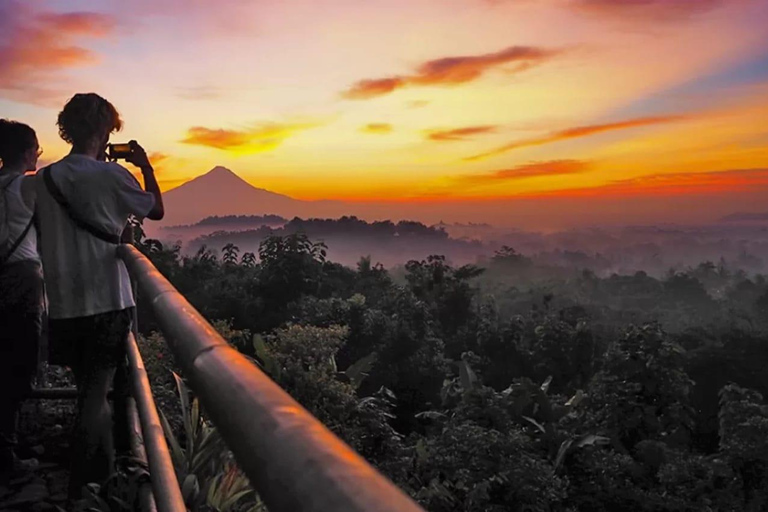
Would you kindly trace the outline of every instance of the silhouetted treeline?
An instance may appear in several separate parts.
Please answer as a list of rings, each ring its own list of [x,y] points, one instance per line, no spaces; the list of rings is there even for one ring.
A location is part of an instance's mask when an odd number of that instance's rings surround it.
[[[278,225],[286,223],[288,219],[275,215],[252,216],[250,215],[228,215],[226,216],[210,216],[203,219],[196,224],[197,226],[220,225],[225,225],[230,224],[234,225],[243,224],[247,225],[259,223],[266,225]]]
[[[196,223],[188,225],[169,226],[165,229],[172,229],[202,227],[206,227],[243,226],[256,226],[263,225],[272,226],[285,224],[288,220],[278,215],[228,215],[224,216],[208,216]]]
[[[399,264],[413,258],[421,258],[436,250],[448,254],[459,260],[474,260],[484,251],[481,242],[451,239],[443,228],[427,226],[419,222],[409,221],[394,222],[388,221],[367,222],[354,217],[345,217],[337,219],[306,219],[294,218],[280,227],[263,226],[256,229],[233,231],[221,230],[196,238],[184,246],[187,251],[194,252],[204,246],[218,250],[229,244],[234,244],[246,251],[256,252],[261,242],[271,236],[283,236],[302,233],[314,240],[322,240],[326,245],[330,259],[353,266],[361,254],[370,254],[388,267]]]

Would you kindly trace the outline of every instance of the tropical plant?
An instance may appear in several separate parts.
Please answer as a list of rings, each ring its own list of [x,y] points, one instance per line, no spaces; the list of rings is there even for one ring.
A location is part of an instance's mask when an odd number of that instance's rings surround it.
[[[107,481],[100,485],[96,483],[89,483],[83,487],[82,498],[73,503],[73,512],[129,512],[141,509],[141,486],[150,485],[149,473],[146,464],[133,457],[120,457],[117,461],[116,470]]]
[[[236,265],[239,252],[239,247],[232,243],[229,243],[224,246],[222,250],[223,254],[223,261],[225,265]]]
[[[224,465],[221,471],[214,476],[206,496],[206,505],[209,510],[217,512],[267,512],[266,506],[252,488],[248,479],[232,460],[228,460]]]
[[[256,266],[256,257],[254,253],[250,252],[244,252],[241,258],[241,265],[247,268],[252,268]]]
[[[226,448],[216,429],[205,420],[201,414],[199,402],[195,397],[190,401],[189,392],[181,377],[174,373],[174,377],[177,385],[183,420],[183,443],[175,433],[161,411],[161,423],[168,442],[173,463],[185,503],[193,511],[208,511],[227,512],[247,510],[258,511],[266,510],[257,495],[249,485],[247,479],[236,466],[232,454]]]

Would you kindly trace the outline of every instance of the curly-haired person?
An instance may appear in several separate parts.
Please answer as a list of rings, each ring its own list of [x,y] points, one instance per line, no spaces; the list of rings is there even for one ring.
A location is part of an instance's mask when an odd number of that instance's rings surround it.
[[[67,156],[37,173],[36,184],[41,254],[49,304],[49,362],[72,367],[78,391],[78,418],[74,440],[69,490],[70,500],[79,498],[84,484],[91,482],[103,483],[114,470],[114,444],[112,432],[112,417],[107,395],[117,368],[124,361],[126,339],[129,333],[135,304],[127,270],[116,254],[116,247],[130,216],[160,220],[164,214],[162,199],[152,166],[143,148],[133,141],[127,161],[138,167],[143,175],[144,189],[128,170],[115,162],[106,162],[106,149],[111,134],[123,128],[121,118],[112,104],[94,93],[74,95],[58,115],[59,135],[73,147]]]

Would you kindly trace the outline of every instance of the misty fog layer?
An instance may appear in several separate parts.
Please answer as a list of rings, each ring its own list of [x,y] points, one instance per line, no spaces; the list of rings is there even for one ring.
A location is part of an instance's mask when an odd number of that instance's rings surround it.
[[[185,254],[194,253],[204,246],[218,251],[228,244],[235,244],[241,251],[256,253],[259,245],[267,236],[305,233],[311,240],[325,243],[330,259],[351,267],[365,255],[388,268],[401,265],[412,259],[423,259],[432,254],[442,254],[455,264],[481,263],[506,246],[531,259],[536,265],[547,268],[557,267],[592,271],[600,275],[641,271],[656,275],[710,261],[729,265],[751,273],[763,271],[768,255],[768,228],[758,223],[725,223],[693,227],[668,225],[655,226],[599,227],[550,232],[541,232],[505,229],[485,224],[440,224],[429,226],[416,222],[368,222],[352,217],[333,219],[287,219],[274,215],[261,216],[241,216],[209,217],[195,224],[167,227],[160,231],[158,239],[166,243],[180,243]]]

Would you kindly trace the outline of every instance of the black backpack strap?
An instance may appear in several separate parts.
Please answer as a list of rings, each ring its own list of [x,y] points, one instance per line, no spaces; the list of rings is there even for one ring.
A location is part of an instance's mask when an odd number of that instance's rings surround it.
[[[121,237],[118,235],[105,232],[105,231],[90,224],[77,214],[71,206],[55,183],[50,174],[50,166],[45,168],[41,171],[44,183],[47,189],[50,194],[62,208],[77,227],[106,242],[117,245],[121,244]]]
[[[10,258],[15,252],[21,244],[26,237],[36,220],[34,214],[28,223],[25,228],[19,236],[14,242],[10,249],[0,258],[0,268],[3,267]]]
[[[0,268],[4,266],[21,244],[26,237],[33,225],[36,225],[36,217],[34,213],[29,222],[17,239],[13,243],[8,251],[0,257]],[[5,193],[12,183],[22,176],[17,176],[8,180],[2,188],[2,193]]]
[[[4,193],[17,178],[21,177],[20,174],[19,176],[15,176],[7,180],[6,182],[0,190]]]

